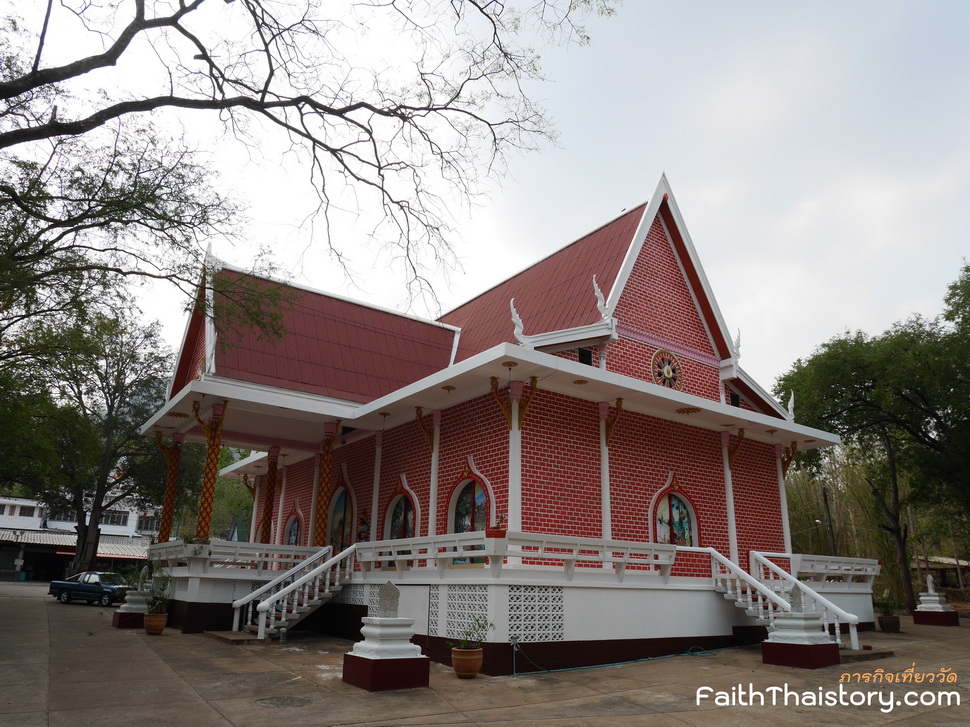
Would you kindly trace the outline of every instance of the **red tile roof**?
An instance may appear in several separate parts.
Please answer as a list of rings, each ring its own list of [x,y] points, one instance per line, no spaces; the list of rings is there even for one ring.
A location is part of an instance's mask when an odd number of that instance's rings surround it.
[[[296,288],[288,288],[292,297],[282,305],[285,334],[280,338],[261,339],[251,330],[230,329],[217,323],[219,344],[216,348],[215,374],[244,381],[360,402],[370,401],[447,367],[450,361],[455,332],[433,322],[423,321],[323,294]],[[238,275],[225,269],[220,275]]]
[[[515,342],[509,304],[514,297],[516,309],[523,321],[525,335],[562,330],[594,323],[601,317],[597,308],[592,281],[594,274],[604,296],[608,297],[646,206],[641,205],[441,317],[439,321],[462,328],[456,360],[462,360],[503,342]]]

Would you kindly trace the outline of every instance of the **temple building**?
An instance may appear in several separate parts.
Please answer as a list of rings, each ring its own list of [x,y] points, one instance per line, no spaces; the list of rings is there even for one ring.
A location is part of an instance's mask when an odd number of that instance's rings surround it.
[[[494,624],[487,634],[485,672],[493,674],[615,661],[762,640],[776,613],[790,612],[792,589],[837,632],[866,626],[872,623],[871,584],[878,567],[873,561],[792,554],[784,478],[795,452],[837,444],[838,436],[796,424],[791,413],[746,374],[665,177],[650,199],[436,320],[426,320],[297,286],[285,287],[282,339],[267,339],[223,322],[213,292],[190,316],[167,402],[144,427],[145,435],[161,437],[176,467],[180,441],[209,442],[210,451],[195,542],[171,539],[165,511],[153,559],[170,567],[177,585],[171,623],[187,631],[251,626],[262,635],[297,625],[294,610],[311,627],[353,637],[381,585],[392,580],[401,590],[400,613],[415,618],[415,642],[433,659],[446,660],[447,646],[475,616]],[[254,451],[226,473],[245,479],[255,497],[249,544],[209,541],[208,522],[219,444]],[[320,589],[285,608],[275,606],[311,581]],[[223,265],[215,278],[238,280],[246,274]]]

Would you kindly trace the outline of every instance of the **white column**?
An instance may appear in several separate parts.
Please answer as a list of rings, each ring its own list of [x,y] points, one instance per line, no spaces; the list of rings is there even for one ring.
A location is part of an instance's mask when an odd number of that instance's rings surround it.
[[[441,416],[441,410],[432,411],[433,427],[429,493],[429,511],[427,519],[427,533],[428,537],[436,535],[439,467],[440,430]]]
[[[786,484],[782,464],[782,459],[783,449],[782,445],[776,444],[775,450],[781,514],[782,520],[785,553],[792,553],[792,547]]]
[[[320,473],[321,454],[319,452],[314,455],[314,465],[311,504],[309,516],[305,529],[306,530],[305,545],[309,547],[312,543],[312,537],[313,525],[316,521],[315,517],[318,500],[318,493]]]
[[[283,508],[287,479],[287,472],[288,468],[285,466],[281,468],[281,485],[277,509],[276,543],[282,546],[284,537],[283,532],[283,519],[284,515]]]
[[[378,508],[379,504],[379,495],[381,472],[382,446],[383,432],[375,432],[375,452],[374,471],[372,487],[371,510],[370,537],[371,541],[383,539],[383,530],[378,530],[379,524]]]
[[[607,441],[607,423],[610,404],[605,402],[599,402],[600,428],[600,471],[602,522],[602,539],[612,539],[611,497],[610,486],[610,468],[609,451]]]
[[[521,430],[519,426],[519,408],[525,383],[518,381],[512,381],[509,385],[511,406],[511,419],[509,437],[508,501],[508,531],[522,531],[522,447]]]
[[[730,432],[721,432],[722,452],[725,486],[725,496],[730,554],[730,559],[739,566],[739,554],[733,488],[733,480],[730,463],[729,443],[730,445]]]

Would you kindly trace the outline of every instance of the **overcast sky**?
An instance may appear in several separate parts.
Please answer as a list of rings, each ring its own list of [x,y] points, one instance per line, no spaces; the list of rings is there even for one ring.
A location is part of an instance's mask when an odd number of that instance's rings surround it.
[[[590,47],[543,50],[543,68],[550,81],[533,89],[559,130],[559,143],[531,156],[514,158],[503,185],[469,217],[459,211],[457,251],[465,269],[435,281],[443,311],[447,310],[572,241],[651,195],[661,174],[666,173],[729,329],[742,332],[742,366],[767,388],[798,358],[810,355],[815,346],[849,329],[875,334],[911,314],[937,315],[946,289],[970,251],[970,42],[970,3],[958,0],[930,2],[663,2],[628,0],[614,18],[589,21]],[[388,307],[401,307],[406,293],[395,277],[374,266],[372,250],[355,257],[356,287],[347,283],[324,254],[309,242],[312,229],[300,225],[303,185],[280,160],[236,158],[230,172],[238,193],[249,194],[250,237],[279,251],[276,259],[294,281]],[[179,345],[185,318],[146,304],[146,315],[163,318],[169,343]],[[215,249],[230,263],[247,265],[245,249]],[[438,312],[418,307],[411,311],[432,317]]]

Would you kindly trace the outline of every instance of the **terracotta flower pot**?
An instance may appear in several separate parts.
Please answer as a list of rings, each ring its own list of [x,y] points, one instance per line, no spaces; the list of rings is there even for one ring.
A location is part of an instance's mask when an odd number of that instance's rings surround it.
[[[452,662],[454,671],[459,678],[473,678],[480,672],[483,661],[483,648],[469,649],[452,648]]]
[[[878,616],[878,622],[881,631],[885,633],[900,633],[900,620],[898,616]]]
[[[146,634],[154,635],[158,635],[162,633],[167,623],[168,613],[157,614],[147,613],[144,615],[143,624]]]

